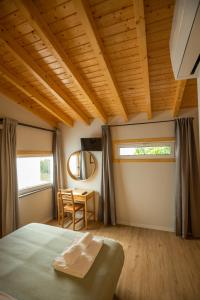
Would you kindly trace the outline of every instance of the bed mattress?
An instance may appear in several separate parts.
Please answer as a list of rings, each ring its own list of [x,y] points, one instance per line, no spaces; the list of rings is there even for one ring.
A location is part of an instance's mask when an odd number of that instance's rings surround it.
[[[19,229],[0,240],[0,291],[7,293],[18,300],[90,300],[112,300],[122,268],[124,260],[124,255],[122,247],[119,243],[113,240],[105,238],[103,246],[98,255],[93,265],[88,273],[83,279],[79,279],[54,270],[52,266],[53,259],[61,253],[66,246],[70,245],[74,240],[80,237],[82,233],[41,224],[33,223]]]

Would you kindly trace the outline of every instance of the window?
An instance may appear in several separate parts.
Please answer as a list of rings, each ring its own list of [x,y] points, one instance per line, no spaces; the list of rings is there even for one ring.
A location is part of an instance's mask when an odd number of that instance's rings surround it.
[[[52,156],[49,156],[45,157],[18,157],[17,160],[17,165],[18,185],[19,191],[23,192],[24,193],[35,190],[37,188],[52,184],[53,180],[53,158]]]
[[[149,139],[146,143],[145,139],[137,140],[127,140],[129,141],[123,140],[114,142],[114,161],[126,160],[128,161],[132,160],[133,161],[144,161],[148,159],[148,160],[157,161],[173,161],[175,160],[174,145],[174,139],[172,138],[166,138],[166,140],[158,139],[160,138],[156,138],[149,141]]]
[[[136,145],[138,146],[126,147],[121,147],[119,148],[120,154],[120,156],[153,156],[151,155],[155,156],[162,155],[160,156],[171,155],[172,153],[172,149],[171,145],[164,145],[166,146],[157,145],[151,146],[153,145]]]

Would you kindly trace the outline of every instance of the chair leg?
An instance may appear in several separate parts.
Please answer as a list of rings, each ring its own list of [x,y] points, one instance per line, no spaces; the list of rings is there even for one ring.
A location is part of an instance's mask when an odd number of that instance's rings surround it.
[[[83,220],[84,228],[86,226],[85,217],[85,207],[84,205],[83,212]]]
[[[75,232],[75,212],[73,211],[72,219],[73,221],[73,229]]]
[[[64,213],[62,211],[62,227],[64,227]]]
[[[60,211],[58,209],[58,223],[60,226]]]
[[[87,215],[88,217],[87,210],[87,200],[85,203],[85,227],[87,230],[88,226],[88,222]]]

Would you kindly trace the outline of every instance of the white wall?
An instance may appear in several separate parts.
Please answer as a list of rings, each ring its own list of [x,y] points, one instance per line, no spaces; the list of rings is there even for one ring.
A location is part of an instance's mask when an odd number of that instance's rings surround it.
[[[25,109],[25,108],[20,105],[19,105],[8,98],[0,94],[0,117],[7,117],[15,119],[21,122],[31,124],[37,126],[48,128],[51,128],[51,126],[43,120],[30,112],[30,111]]]
[[[35,193],[34,193],[25,197],[19,198],[19,225],[22,226],[31,222],[39,222],[44,223],[52,219],[52,190],[51,188]]]
[[[31,222],[45,222],[48,220],[52,219],[52,188],[20,198],[19,199],[19,225],[21,226]],[[31,128],[19,126],[17,129],[17,150],[37,150],[48,151],[52,149],[52,133]],[[47,123],[27,110],[21,106],[6,98],[0,95],[0,117],[9,117],[15,119],[20,122],[27,123],[29,124],[46,128],[51,128]]]
[[[174,230],[174,217],[175,213],[174,192],[174,183],[175,163],[115,163],[114,168],[115,188],[117,212],[117,222],[122,224],[135,225],[140,227],[153,228],[172,231]],[[170,123],[163,123],[123,127],[116,127],[112,128],[112,139],[136,138],[174,136],[174,122]],[[101,136],[101,123],[96,120],[89,127],[77,122],[73,128],[67,128],[64,124],[61,127],[64,145],[66,162],[71,153],[80,149],[80,137],[97,137]],[[88,189],[93,189],[100,192],[101,176],[101,152],[93,152],[98,162],[98,168],[95,174],[91,180],[84,182],[75,181],[67,174],[68,187]],[[180,116],[195,116],[195,129],[196,139],[198,136],[197,110],[184,110]],[[157,113],[151,121],[171,119],[171,111],[164,113]],[[146,120],[146,114],[141,114],[128,122],[142,122]],[[122,121],[116,118],[109,121],[112,125]]]
[[[65,155],[65,168],[67,179],[67,183],[68,187],[74,188],[78,188],[88,190],[92,190],[96,191],[95,197],[97,206],[98,206],[98,200],[100,191],[101,179],[101,159],[102,153],[99,151],[91,151],[96,160],[97,166],[96,170],[94,174],[91,178],[86,181],[77,181],[70,177],[67,173],[67,161],[71,153],[81,149],[80,138],[87,137],[85,138],[96,137],[101,137],[101,124],[98,120],[94,120],[90,126],[88,126],[78,122],[75,123],[73,128],[70,128],[64,125],[61,125],[62,134],[64,151]]]
[[[117,223],[149,228],[154,228],[172,231],[173,230],[174,220],[174,187],[175,163],[157,163],[132,162],[130,163],[114,163],[115,187],[117,211]],[[112,128],[112,135],[114,139],[131,139],[153,137],[174,137],[174,122],[170,123],[161,123],[145,125],[139,125],[123,127],[116,127]]]
[[[175,215],[175,205],[174,201],[175,185],[175,163],[164,162],[160,163],[156,162],[146,162],[148,163],[132,162],[129,163],[126,162],[122,163],[114,163],[114,170],[115,186],[117,213],[117,223],[149,228],[153,228],[170,231],[174,231]],[[154,124],[117,127],[112,127],[112,139],[133,139],[163,137],[174,137],[174,122],[158,123]],[[194,121],[196,138],[198,137],[197,121],[197,110],[190,111],[186,110],[181,116],[186,116],[190,115],[195,117],[195,123]],[[171,119],[170,114],[168,113],[159,113],[151,121]],[[141,122],[145,121],[145,117],[142,114],[134,118],[133,122]]]
[[[140,227],[153,228],[172,231],[174,226],[174,192],[175,170],[175,163],[141,162],[131,162],[129,163],[126,162],[122,163],[114,163],[115,191],[116,195],[117,215],[117,219],[118,223],[136,226]],[[162,123],[143,125],[138,125],[112,128],[112,135],[113,139],[133,139],[163,137],[174,137],[174,122],[169,123]],[[142,116],[133,122],[143,121]]]

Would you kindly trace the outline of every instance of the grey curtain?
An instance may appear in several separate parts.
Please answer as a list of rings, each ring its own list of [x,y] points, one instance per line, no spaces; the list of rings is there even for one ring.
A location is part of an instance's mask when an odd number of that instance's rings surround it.
[[[61,189],[66,188],[66,180],[64,166],[65,168],[64,155],[62,144],[62,140],[61,133],[59,129],[56,129],[56,130],[53,135],[53,155],[54,167],[53,186],[53,217],[56,218],[57,216],[57,193],[59,189]]]
[[[2,174],[1,167],[1,159],[0,160],[0,239],[2,236],[2,176],[1,172]],[[1,157],[1,153],[2,137],[2,130],[0,127],[0,157]]]
[[[200,182],[198,164],[194,134],[193,125],[193,118],[185,118],[183,119],[177,119],[175,122],[176,146],[176,212],[176,234],[184,238],[192,236],[193,237],[200,237],[200,188],[199,190]]]
[[[16,133],[17,121],[6,118],[3,121],[3,127],[1,132],[0,155],[0,211],[1,215],[0,220],[0,233],[1,237],[6,235],[16,229],[18,224],[18,197],[17,178],[16,155]]]
[[[116,211],[115,202],[114,181],[113,171],[112,154],[112,142],[110,128],[109,126],[105,125],[106,126],[102,126],[102,172],[101,193],[100,205],[99,214],[99,219],[106,225],[110,224],[112,225],[116,225]]]

